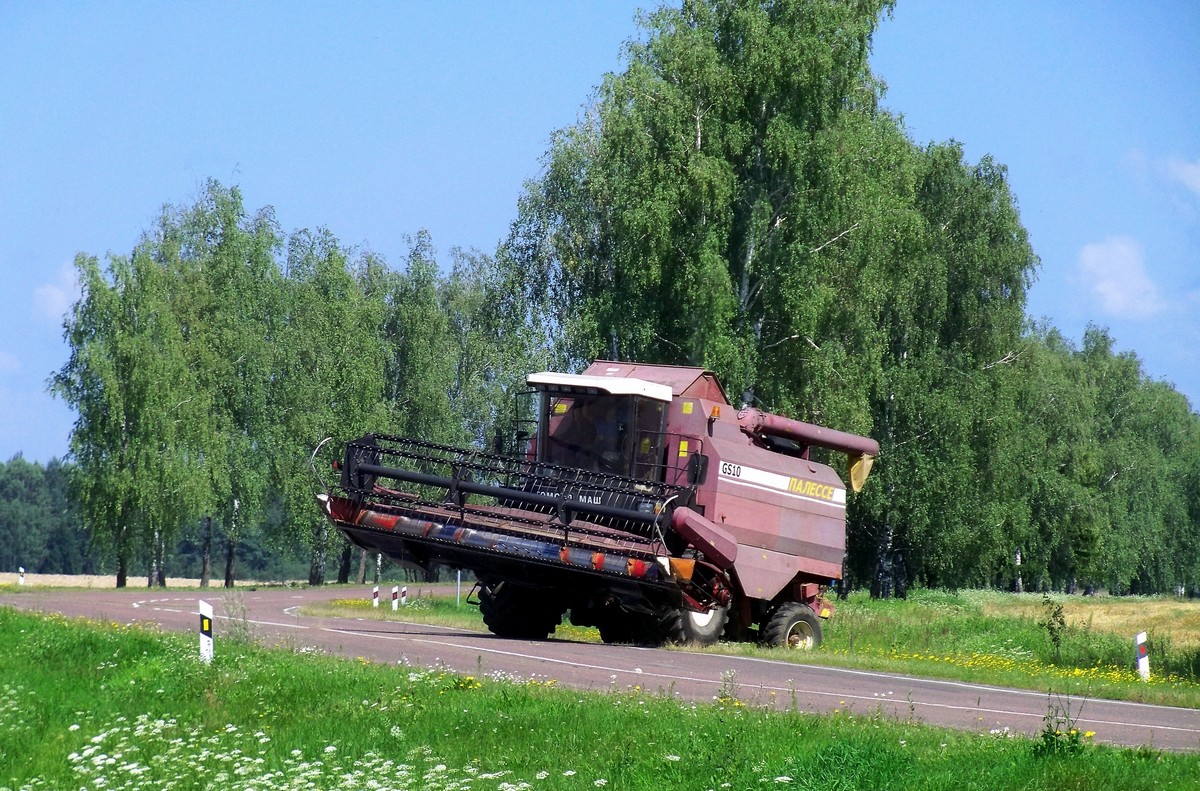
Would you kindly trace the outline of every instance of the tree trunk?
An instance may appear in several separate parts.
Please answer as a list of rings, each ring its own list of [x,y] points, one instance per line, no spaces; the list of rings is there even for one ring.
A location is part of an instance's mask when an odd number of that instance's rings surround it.
[[[746,383],[741,396],[742,408],[754,407],[756,400],[757,371],[758,362]],[[753,323],[754,349],[756,356],[760,354],[762,347],[762,335],[763,319],[760,315]],[[742,308],[748,312],[750,306],[746,305]]]
[[[882,530],[876,534],[875,551],[876,563],[871,585],[871,599],[889,598],[892,594],[894,578],[893,560],[894,548],[894,539],[893,514],[889,504],[884,513]],[[889,449],[895,447],[896,405],[896,397],[894,392],[890,392],[884,407],[884,416],[886,440],[884,446]],[[890,504],[895,502],[894,494],[895,486],[889,475],[885,475],[885,501]],[[896,359],[902,359],[906,355],[905,348],[906,339],[902,339],[900,349],[894,352]]]
[[[128,580],[128,549],[126,543],[126,528],[122,527],[117,529],[116,542],[117,570],[116,588],[126,588]]]
[[[352,558],[352,545],[347,541],[344,546],[341,554],[337,580],[338,584],[348,584]]]
[[[165,537],[160,530],[157,534],[156,549],[157,558],[156,559],[156,566],[158,577],[158,587],[162,588],[166,588],[165,551]]]
[[[314,586],[323,585],[324,581],[328,536],[328,530],[325,519],[321,519],[317,524],[314,534],[314,540],[309,577],[309,585]]]
[[[357,575],[357,584],[361,585],[365,584],[366,576],[367,552],[365,549],[361,549],[359,553],[359,563]]]
[[[207,588],[210,582],[212,567],[211,547],[212,541],[212,516],[207,514],[204,518],[204,525],[202,535],[201,570],[200,577],[200,587]]]
[[[148,587],[157,587],[162,588],[166,587],[164,566],[165,562],[165,539],[160,529],[156,528],[153,532],[151,547],[151,559],[148,580]]]
[[[891,549],[893,533],[889,516],[885,518],[885,526],[876,545],[876,564],[871,587],[871,598],[876,600],[891,597],[892,587]]]
[[[158,541],[158,530],[153,530],[149,548],[150,552],[148,568],[147,583],[147,588],[152,588],[156,586],[158,579],[158,567],[157,569],[158,555],[157,549]]]
[[[848,556],[848,552],[844,552],[842,563],[842,575],[838,582],[836,587],[837,591],[837,598],[842,601],[847,601],[850,587],[850,582],[848,578],[849,571]]]
[[[896,598],[903,599],[907,599],[907,570],[903,551],[898,549],[893,553],[892,570],[892,574],[894,585],[894,591]]]
[[[224,587],[229,588],[233,588],[235,584],[235,568],[237,539],[236,535],[231,532],[228,538],[227,546],[224,583]]]

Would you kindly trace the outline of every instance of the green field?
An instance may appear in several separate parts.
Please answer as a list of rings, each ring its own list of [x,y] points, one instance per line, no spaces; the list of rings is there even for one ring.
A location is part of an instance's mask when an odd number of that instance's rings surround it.
[[[131,789],[509,789],[658,788],[701,789],[779,787],[822,789],[1108,789],[1194,788],[1200,757],[1090,745],[1086,734],[1045,730],[1038,739],[948,731],[862,712],[820,716],[795,712],[767,712],[745,704],[732,680],[712,704],[697,705],[634,687],[586,693],[557,688],[552,679],[457,675],[435,669],[380,665],[224,640],[211,667],[197,661],[194,635],[163,634],[113,624],[46,618],[0,608],[0,789],[126,788]]]

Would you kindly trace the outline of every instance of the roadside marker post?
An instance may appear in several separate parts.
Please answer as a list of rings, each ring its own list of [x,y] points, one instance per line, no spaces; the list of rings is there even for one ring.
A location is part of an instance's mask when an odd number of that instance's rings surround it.
[[[400,603],[406,606],[407,600],[407,588],[405,585],[400,592]]]
[[[1138,674],[1142,681],[1149,681],[1150,675],[1150,666],[1147,645],[1147,632],[1141,632],[1135,636],[1136,660],[1136,666]]]
[[[373,587],[372,601],[372,605],[375,609],[379,607],[379,586],[377,585]]]
[[[213,609],[210,603],[200,600],[199,605],[200,624],[199,641],[199,653],[201,661],[207,664],[211,663],[213,656]]]
[[[392,591],[392,610],[395,611],[398,609],[399,586],[393,586]]]
[[[19,568],[19,577],[18,583],[21,587],[25,584],[25,569],[22,565]]]

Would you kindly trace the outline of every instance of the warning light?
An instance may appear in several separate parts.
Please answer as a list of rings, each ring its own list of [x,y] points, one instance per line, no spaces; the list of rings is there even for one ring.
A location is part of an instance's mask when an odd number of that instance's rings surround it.
[[[714,420],[719,419],[720,415],[720,405],[714,405],[711,410],[709,418],[710,420]]]

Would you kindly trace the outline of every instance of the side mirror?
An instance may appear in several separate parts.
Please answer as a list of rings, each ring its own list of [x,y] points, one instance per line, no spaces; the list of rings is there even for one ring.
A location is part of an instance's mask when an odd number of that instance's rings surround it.
[[[692,453],[688,460],[687,467],[687,478],[689,485],[703,485],[706,481],[708,465],[708,457],[699,453]]]

